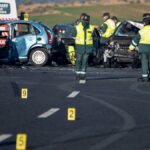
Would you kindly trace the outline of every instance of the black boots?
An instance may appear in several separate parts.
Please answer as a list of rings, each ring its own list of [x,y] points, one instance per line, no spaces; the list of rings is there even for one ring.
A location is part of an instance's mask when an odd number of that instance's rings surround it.
[[[86,74],[81,74],[80,79],[81,80],[86,80]]]
[[[86,80],[86,74],[81,74],[77,73],[76,76],[76,80]]]

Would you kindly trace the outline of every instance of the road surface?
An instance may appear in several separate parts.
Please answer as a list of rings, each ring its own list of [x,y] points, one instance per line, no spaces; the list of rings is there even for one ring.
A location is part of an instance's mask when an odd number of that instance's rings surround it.
[[[79,84],[75,79],[74,72],[71,67],[49,67],[37,68],[28,66],[16,67],[7,66],[0,68],[0,150],[15,150],[16,142],[16,134],[23,133],[27,134],[27,150],[150,150],[150,83],[138,83],[136,78],[140,75],[140,70],[127,68],[121,69],[114,69],[90,68],[88,70],[87,84]],[[67,112],[68,108],[76,108],[76,121],[67,121]],[[21,99],[21,88],[28,88],[28,99]]]

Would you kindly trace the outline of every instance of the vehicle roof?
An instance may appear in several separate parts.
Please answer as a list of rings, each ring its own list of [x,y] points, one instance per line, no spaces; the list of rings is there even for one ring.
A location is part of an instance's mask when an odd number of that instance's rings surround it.
[[[75,25],[72,23],[65,23],[61,24],[57,24],[54,26],[61,26],[62,27],[71,26]]]
[[[2,20],[1,19],[0,24],[4,24],[15,23],[39,23],[39,22],[31,20],[26,21],[24,20]]]
[[[125,20],[124,22],[128,22],[134,26],[140,29],[142,29],[144,25],[142,22],[134,21],[129,20]]]

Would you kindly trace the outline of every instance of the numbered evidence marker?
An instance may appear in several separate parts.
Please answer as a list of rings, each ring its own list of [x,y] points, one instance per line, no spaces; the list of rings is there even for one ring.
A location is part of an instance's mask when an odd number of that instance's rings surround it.
[[[68,120],[71,121],[75,121],[76,119],[76,109],[74,108],[68,108]]]
[[[21,98],[23,99],[27,99],[28,97],[28,89],[26,88],[22,88],[21,91]]]
[[[25,134],[17,134],[16,143],[16,150],[26,150],[27,146],[27,135]]]

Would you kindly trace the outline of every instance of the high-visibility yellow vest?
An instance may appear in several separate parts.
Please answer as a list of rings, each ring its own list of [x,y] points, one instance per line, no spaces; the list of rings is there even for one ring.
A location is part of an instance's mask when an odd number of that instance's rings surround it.
[[[25,13],[24,16],[24,20],[27,21],[29,20],[29,14]]]
[[[138,43],[143,44],[150,44],[150,25],[145,26],[143,29],[142,28],[139,32],[140,36],[141,36],[140,42]]]
[[[93,45],[93,39],[92,35],[94,30],[94,26],[93,25],[89,25],[89,27],[86,31],[86,40],[85,37],[84,28],[82,24],[83,23],[79,23],[76,27],[77,33],[75,43],[81,45],[85,45],[86,42],[86,45]]]
[[[109,38],[114,32],[116,28],[114,21],[111,19],[107,19],[109,20],[105,21],[106,26],[107,24],[107,28],[106,32],[102,34],[102,37],[107,38]]]
[[[75,65],[76,60],[75,55],[75,51],[74,46],[68,46],[69,59],[73,66],[74,65]]]
[[[116,28],[118,28],[121,23],[120,20],[118,23],[117,21]]]

